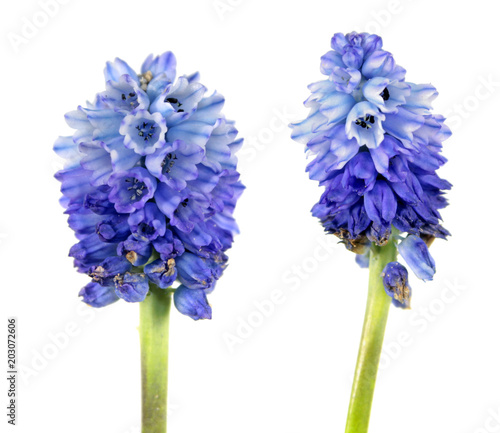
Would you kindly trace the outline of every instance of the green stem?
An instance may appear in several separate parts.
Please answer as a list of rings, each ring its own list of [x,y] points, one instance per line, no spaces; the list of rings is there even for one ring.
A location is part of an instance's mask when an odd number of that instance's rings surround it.
[[[147,298],[140,305],[140,327],[139,327],[141,350],[142,382],[142,433],[166,433],[167,413],[168,365],[169,321],[172,294],[170,290],[163,290],[152,284]]]
[[[368,297],[362,334],[352,389],[345,433],[366,433],[368,429],[371,408],[379,362],[389,310],[391,299],[385,292],[381,275],[386,264],[397,259],[397,251],[392,238],[387,245],[383,247],[373,246],[370,252],[370,269]]]

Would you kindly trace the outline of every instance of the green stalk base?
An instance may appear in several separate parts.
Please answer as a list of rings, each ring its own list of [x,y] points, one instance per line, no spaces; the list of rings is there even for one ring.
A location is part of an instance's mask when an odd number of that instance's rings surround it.
[[[141,350],[142,386],[142,433],[166,433],[167,412],[168,371],[169,327],[170,310],[172,299],[172,294],[170,290],[163,290],[151,284],[149,296],[140,304],[140,325],[139,329]]]
[[[381,274],[387,263],[397,260],[397,250],[392,238],[387,245],[383,247],[372,246],[370,253],[370,262],[369,289],[364,322],[352,390],[345,433],[364,433],[368,432],[369,421],[378,367],[391,300],[384,290]]]

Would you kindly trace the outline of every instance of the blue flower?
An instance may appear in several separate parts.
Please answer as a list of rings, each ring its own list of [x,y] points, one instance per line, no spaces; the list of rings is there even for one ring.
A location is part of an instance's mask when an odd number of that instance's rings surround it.
[[[361,75],[359,70],[348,67],[344,68],[338,66],[334,66],[331,76],[332,80],[335,84],[335,89],[340,92],[348,93],[352,93],[358,86],[361,79]]]
[[[100,308],[111,304],[119,300],[119,297],[116,295],[114,287],[102,286],[99,283],[91,282],[81,289],[79,296],[83,298],[82,301],[90,306],[97,308]]]
[[[137,267],[145,265],[149,260],[153,253],[153,244],[148,241],[139,240],[134,236],[132,235],[124,241],[118,244],[116,251],[118,255],[126,258],[132,265]]]
[[[115,292],[118,297],[128,302],[142,302],[149,291],[149,283],[148,279],[144,274],[132,273],[127,272],[123,275],[119,275],[115,277],[115,285],[116,287]]]
[[[369,148],[378,148],[384,137],[384,131],[382,127],[382,121],[385,120],[385,115],[373,104],[367,101],[362,101],[354,106],[347,116],[345,129],[348,140],[349,139],[355,138],[359,146],[366,146]]]
[[[174,294],[174,304],[179,311],[195,320],[206,319],[212,319],[212,311],[211,307],[208,303],[205,291],[202,289],[190,289],[183,285],[181,285],[176,290]]]
[[[166,233],[167,225],[165,217],[158,208],[154,202],[147,202],[143,208],[133,213],[129,216],[127,221],[133,236],[140,241],[148,242],[149,241],[153,241],[159,237],[163,236]]]
[[[383,282],[386,293],[393,299],[392,303],[396,306],[405,309],[410,308],[410,304],[412,291],[408,283],[408,272],[404,266],[397,262],[390,262],[385,267],[382,273]]]
[[[123,274],[127,272],[131,269],[132,265],[126,258],[122,257],[113,256],[107,258],[100,264],[96,266],[93,266],[89,272],[89,276],[91,276],[93,280],[98,283],[102,286],[114,286],[114,280],[116,276]]]
[[[425,281],[429,281],[432,280],[436,271],[435,262],[431,255],[425,242],[422,238],[414,235],[410,235],[398,244],[398,252],[403,258],[417,277]]]
[[[177,77],[175,56],[169,52],[157,56],[148,56],[138,74],[121,58],[105,64],[105,90],[97,94],[94,101],[66,114],[66,123],[75,130],[72,136],[58,138],[53,149],[66,160],[65,168],[55,175],[61,183],[62,203],[66,210],[69,225],[74,231],[78,241],[69,251],[79,272],[87,273],[93,280],[79,292],[85,303],[97,307],[105,306],[121,298],[128,302],[141,302],[146,298],[150,282],[163,289],[172,288],[181,283],[176,303],[182,313],[197,319],[212,317],[205,295],[212,291],[226,266],[227,258],[225,251],[230,248],[238,228],[232,216],[236,203],[244,188],[239,179],[236,153],[243,144],[233,123],[221,113],[224,103],[224,97],[216,92],[208,94],[206,87],[199,83],[199,74]],[[186,289],[192,297],[182,294]],[[413,103],[420,105],[418,97]]]
[[[176,262],[177,264],[179,280],[185,285],[190,288],[199,289],[211,289],[221,275],[226,263],[227,259],[226,257],[216,259],[212,256],[208,258],[198,256],[191,253],[187,252],[179,257]]]
[[[177,271],[175,265],[175,261],[172,257],[166,261],[159,259],[145,266],[144,271],[148,277],[150,281],[157,285],[159,288],[165,289],[171,286],[177,277]]]
[[[197,180],[199,174],[198,170],[198,166],[204,158],[204,149],[198,145],[178,140],[146,158],[145,164],[149,171],[176,191],[181,191],[187,187],[187,181]]]
[[[114,243],[124,241],[128,237],[130,233],[130,229],[127,223],[127,216],[118,214],[117,215],[113,215],[108,219],[100,221],[95,227],[96,232],[102,242],[110,242]]]
[[[116,211],[120,213],[131,213],[144,207],[147,201],[153,198],[157,185],[157,180],[144,168],[140,167],[136,167],[128,171],[115,173],[109,178],[109,186],[112,187],[108,197],[111,202],[115,204]]]
[[[160,113],[150,113],[146,110],[136,110],[124,118],[120,127],[120,133],[125,136],[124,141],[124,146],[142,156],[149,155],[155,152],[156,149],[160,149],[166,145],[165,136],[167,130],[166,121]]]
[[[409,236],[399,244],[399,252],[418,277],[425,280],[432,279],[435,271],[434,262],[428,252],[426,242],[436,238],[446,239],[449,233],[440,223],[440,209],[448,205],[443,192],[451,188],[451,184],[438,176],[436,172],[447,160],[441,155],[442,144],[451,134],[442,116],[433,114],[431,104],[438,94],[431,84],[413,84],[405,81],[406,70],[395,63],[393,55],[382,48],[382,40],[379,36],[354,32],[347,34],[334,34],[331,43],[332,50],[321,57],[321,72],[328,77],[309,86],[311,94],[304,104],[311,110],[306,119],[291,125],[293,139],[304,144],[311,159],[306,169],[311,179],[319,181],[324,191],[312,212],[321,222],[327,232],[338,236],[348,249],[363,256],[358,258],[359,265],[366,266],[370,244],[384,246],[394,234],[405,233]]]

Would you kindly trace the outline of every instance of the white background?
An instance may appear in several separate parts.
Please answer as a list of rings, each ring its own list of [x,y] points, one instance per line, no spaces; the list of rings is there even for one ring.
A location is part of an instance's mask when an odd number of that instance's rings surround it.
[[[61,163],[51,150],[56,136],[71,133],[62,116],[105,88],[102,72],[105,62],[118,56],[137,69],[148,54],[174,50],[181,75],[200,70],[203,84],[226,95],[225,115],[235,120],[246,144],[241,153],[240,171],[247,188],[235,213],[242,230],[230,252],[230,265],[211,298],[214,320],[195,322],[175,312],[171,328],[170,403],[169,432],[268,433],[343,432],[364,310],[368,272],[357,267],[353,255],[327,237],[308,211],[321,195],[316,183],[307,179],[302,145],[292,142],[285,124],[308,114],[301,104],[308,97],[307,84],[320,79],[319,62],[335,32],[366,31],[381,33],[385,46],[408,71],[407,81],[435,84],[441,94],[434,104],[436,112],[446,114],[455,135],[444,144],[449,163],[439,173],[455,185],[448,197],[451,204],[443,213],[445,225],[454,235],[447,241],[436,241],[431,250],[439,268],[434,282],[424,284],[411,277],[414,294],[412,311],[391,310],[371,422],[371,433],[494,432],[500,428],[498,233],[498,141],[500,90],[498,12],[496,1],[475,0],[466,8],[456,1],[388,0],[345,2],[317,0],[302,2],[258,0],[124,1],[68,0],[46,21],[39,1],[4,2],[1,13],[2,52],[1,85],[2,105],[0,257],[1,275],[1,340],[6,341],[6,316],[19,317],[19,360],[26,372],[20,379],[18,428],[8,429],[2,408],[0,431],[68,433],[135,433],[140,425],[140,366],[138,333],[138,306],[120,302],[102,310],[93,310],[80,303],[76,294],[89,278],[74,271],[68,251],[74,240],[58,202],[59,186],[52,176]],[[26,20],[37,23],[36,34],[22,34]],[[7,381],[0,380],[1,408],[6,406]],[[271,311],[264,319],[256,305],[263,302]],[[20,45],[12,44],[13,34],[27,38]],[[51,339],[58,338],[60,349],[54,347]],[[269,308],[269,299],[280,301]],[[241,339],[228,345],[231,336]]]

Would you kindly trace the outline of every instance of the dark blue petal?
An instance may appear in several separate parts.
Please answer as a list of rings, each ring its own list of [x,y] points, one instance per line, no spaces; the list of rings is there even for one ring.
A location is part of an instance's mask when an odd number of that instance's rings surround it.
[[[114,286],[114,278],[118,275],[123,274],[129,271],[132,266],[125,257],[112,256],[107,258],[101,263],[97,266],[93,266],[90,270],[88,275],[92,277],[93,281],[98,283],[103,286]]]
[[[131,214],[128,218],[128,224],[133,235],[137,240],[145,242],[152,241],[164,235],[166,231],[166,225],[167,225],[165,216],[158,208],[155,203],[147,202],[145,207]]]
[[[130,236],[128,239],[118,244],[117,251],[118,255],[123,256],[134,266],[141,266],[147,263],[151,257],[152,251],[152,247],[151,243],[138,240],[133,236]]]
[[[149,291],[149,282],[147,277],[143,274],[127,273],[122,276],[120,276],[115,279],[116,295],[127,302],[141,302],[145,299],[147,294]]]
[[[146,202],[154,196],[157,184],[157,180],[145,169],[141,167],[136,167],[126,172],[114,173],[109,179],[109,184],[112,188],[109,194],[109,199],[115,206],[116,211],[122,213],[130,213],[143,208]]]
[[[172,258],[165,261],[160,259],[156,260],[149,264],[145,266],[144,271],[148,277],[150,281],[157,285],[159,287],[163,289],[169,288],[177,278],[177,271],[175,265],[175,260]]]
[[[408,272],[404,266],[397,262],[390,262],[385,267],[382,273],[383,282],[386,293],[393,299],[393,304],[398,307],[405,309],[410,308],[412,290],[408,283]]]
[[[365,206],[367,214],[373,221],[381,224],[392,221],[396,213],[397,207],[397,202],[391,189],[385,180],[378,180],[372,190],[365,195]]]
[[[93,282],[88,284],[79,292],[79,296],[83,298],[82,301],[90,306],[98,308],[106,306],[111,304],[115,302],[119,299],[115,292],[114,287],[105,287]]]
[[[174,304],[179,312],[190,317],[195,320],[204,319],[212,319],[212,311],[211,307],[208,303],[205,291],[201,289],[190,289],[182,285],[178,287],[174,293]]]
[[[186,252],[176,259],[179,281],[191,289],[208,289],[212,287],[223,272],[227,258],[220,260],[215,260],[212,258],[204,258],[188,252]]]

